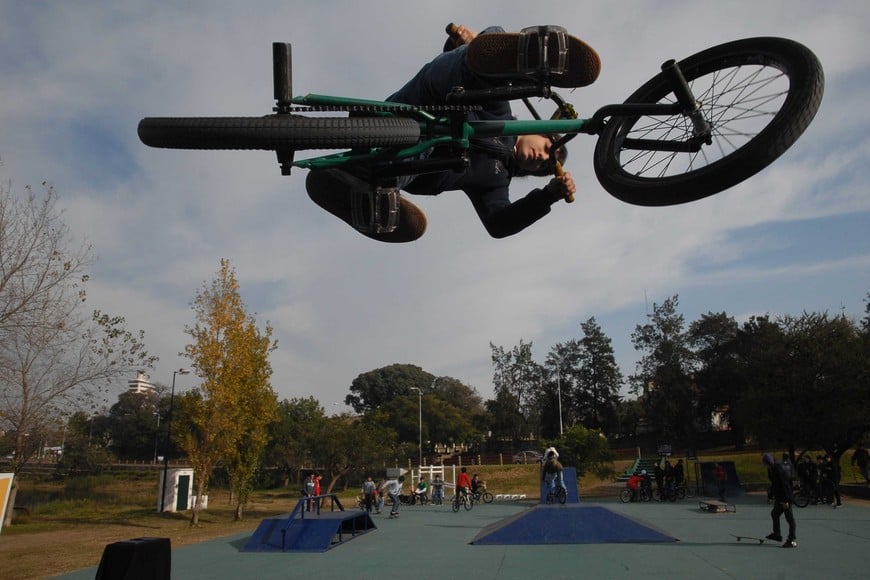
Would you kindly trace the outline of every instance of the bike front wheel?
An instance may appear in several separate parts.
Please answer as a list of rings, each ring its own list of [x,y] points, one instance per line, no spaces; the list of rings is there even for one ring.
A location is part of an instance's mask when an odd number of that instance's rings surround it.
[[[795,505],[800,508],[806,508],[810,501],[810,495],[802,488],[793,494],[793,500]]]
[[[489,492],[484,492],[482,496],[482,498],[483,502],[487,504],[492,503],[493,499],[494,499],[493,495]]]
[[[385,147],[408,146],[416,143],[420,137],[420,128],[418,122],[412,119],[396,117],[306,117],[287,115],[273,115],[262,117],[179,117],[145,118],[139,122],[138,135],[143,143],[152,147],[179,149],[242,150],[294,150],[317,149],[347,149],[365,147]]]
[[[466,511],[470,511],[473,507],[474,503],[472,499],[467,497],[463,499],[463,504]]]
[[[619,498],[623,503],[627,503],[631,501],[631,490],[626,488],[626,489],[621,490]]]
[[[686,115],[658,116],[637,115],[613,117],[607,122],[596,145],[594,165],[598,180],[611,195],[627,203],[644,206],[666,206],[690,202],[718,193],[756,174],[786,151],[808,127],[820,105],[824,89],[824,76],[820,61],[807,47],[783,38],[762,37],[739,40],[708,49],[679,62],[679,67],[700,106],[703,117],[711,128],[711,142],[695,152],[667,150],[669,143],[686,141],[693,137],[694,124]],[[664,73],[660,73],[631,95],[625,103],[675,103],[672,85]]]

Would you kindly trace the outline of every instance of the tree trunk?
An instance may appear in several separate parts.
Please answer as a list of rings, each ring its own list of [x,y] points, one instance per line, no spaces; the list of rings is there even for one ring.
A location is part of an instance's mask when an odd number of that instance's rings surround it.
[[[17,476],[13,476],[12,483],[8,500],[7,509],[2,527],[9,527],[11,526],[14,513],[14,509],[18,488],[18,480]]]
[[[198,520],[200,507],[205,487],[206,482],[204,477],[200,477],[197,481],[196,490],[197,488],[196,500],[193,507],[191,521],[191,526],[195,526],[198,525]]]

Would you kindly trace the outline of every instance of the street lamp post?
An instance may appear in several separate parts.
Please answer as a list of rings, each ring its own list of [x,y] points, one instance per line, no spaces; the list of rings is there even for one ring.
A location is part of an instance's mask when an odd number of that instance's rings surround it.
[[[165,502],[168,473],[169,449],[171,438],[171,427],[173,414],[174,398],[176,375],[180,374],[185,375],[191,372],[187,369],[181,368],[173,372],[171,387],[171,392],[167,423],[167,434],[164,449],[164,458],[163,481],[161,492],[160,512],[163,513],[165,508]]]
[[[411,389],[417,391],[418,395],[418,465],[418,469],[422,469],[422,390],[417,387],[411,387]]]
[[[154,452],[154,458],[153,463],[156,465],[158,462],[158,443],[159,439],[160,419],[160,415],[158,410],[153,413],[157,418],[157,422],[155,435]]]
[[[557,384],[558,406],[559,420],[560,434],[560,438],[563,434],[563,427],[562,408],[561,391],[560,372],[560,368],[558,365],[554,365],[556,372]]]

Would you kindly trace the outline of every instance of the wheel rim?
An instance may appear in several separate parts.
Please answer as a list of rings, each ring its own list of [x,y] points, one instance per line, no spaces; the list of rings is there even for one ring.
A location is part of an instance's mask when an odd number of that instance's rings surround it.
[[[692,135],[692,121],[683,115],[665,117],[637,117],[621,120],[622,128],[614,144],[622,171],[641,179],[658,180],[673,176],[680,176],[704,169],[738,150],[769,126],[784,105],[789,94],[790,82],[787,72],[773,62],[743,62],[727,68],[716,66],[699,67],[683,71],[695,97],[699,101],[704,118],[711,124],[712,145],[704,145],[699,152],[684,152],[654,151],[641,148],[642,140],[683,140]],[[649,93],[642,101],[671,104],[675,101],[668,87],[661,85]]]

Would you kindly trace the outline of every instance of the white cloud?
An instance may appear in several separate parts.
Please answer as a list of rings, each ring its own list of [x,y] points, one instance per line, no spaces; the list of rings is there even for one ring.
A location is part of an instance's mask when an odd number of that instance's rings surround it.
[[[271,322],[281,346],[273,358],[274,384],[282,397],[316,395],[324,404],[343,400],[355,375],[385,364],[405,362],[465,380],[487,395],[491,376],[489,342],[508,347],[532,338],[540,360],[554,343],[579,334],[579,323],[594,315],[612,335],[621,361],[633,360],[626,332],[643,320],[645,292],[652,303],[679,292],[688,320],[704,311],[764,312],[777,305],[814,309],[845,298],[856,314],[867,289],[867,253],[840,258],[834,248],[809,262],[801,255],[786,255],[776,267],[762,268],[746,260],[762,249],[789,248],[790,238],[759,236],[767,224],[793,222],[789,235],[800,237],[800,222],[870,211],[866,193],[868,56],[862,45],[870,8],[851,1],[828,2],[823,15],[815,2],[608,2],[582,6],[558,0],[541,7],[522,2],[443,2],[436,5],[382,0],[364,5],[351,1],[295,2],[128,2],[107,9],[102,2],[4,4],[0,48],[9,57],[0,62],[0,175],[20,186],[48,179],[58,188],[73,232],[87,237],[100,257],[89,293],[94,306],[126,317],[131,328],[145,328],[149,347],[162,358],[152,377],[168,382],[172,369],[183,366],[184,325],[191,322],[190,300],[227,257],[236,269],[244,299],[262,323]],[[141,116],[263,115],[272,107],[271,41],[293,42],[294,93],[351,94],[375,99],[392,91],[441,49],[444,23],[457,20],[477,28],[496,23],[513,29],[554,19],[595,45],[605,65],[597,84],[565,95],[585,114],[606,103],[622,101],[668,58],[680,58],[719,42],[752,35],[785,35],[813,47],[825,66],[827,89],[820,115],[795,147],[759,176],[710,200],[673,208],[637,208],[612,199],[595,180],[591,162],[594,138],[575,139],[568,167],[579,184],[577,203],[557,205],[551,215],[512,239],[490,240],[461,192],[418,200],[431,219],[426,237],[404,248],[370,242],[312,204],[305,195],[303,170],[284,178],[269,152],[189,152],[149,149],[139,143],[135,128]]]

